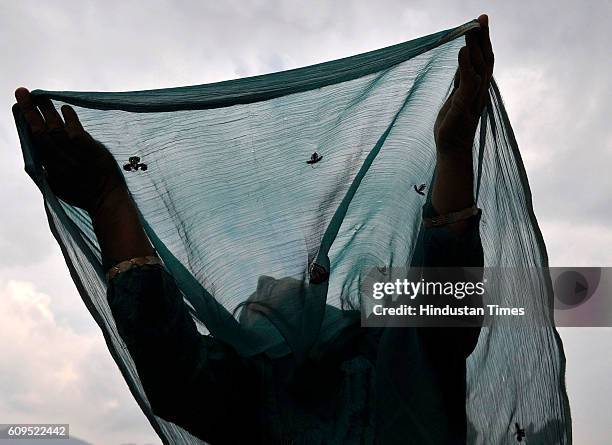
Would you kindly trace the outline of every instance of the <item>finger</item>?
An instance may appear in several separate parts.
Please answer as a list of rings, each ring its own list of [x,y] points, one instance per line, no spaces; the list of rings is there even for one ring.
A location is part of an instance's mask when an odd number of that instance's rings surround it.
[[[15,92],[15,96],[18,105],[25,118],[33,134],[37,135],[40,134],[46,130],[46,125],[38,109],[34,106],[30,92],[26,88],[20,87]]]
[[[480,26],[479,40],[483,55],[485,61],[487,65],[491,67],[491,71],[494,63],[494,55],[490,38],[489,29],[489,22],[487,14],[482,14],[478,19]]]
[[[50,99],[45,98],[38,101],[38,106],[43,115],[48,129],[51,130],[64,129],[64,123],[61,118],[55,107]]]
[[[79,119],[77,114],[72,107],[68,105],[61,106],[61,111],[65,121],[65,127],[67,132],[70,137],[73,137],[85,132],[85,131]]]
[[[471,103],[476,97],[476,93],[480,84],[481,79],[479,74],[475,70],[471,62],[470,49],[466,45],[460,49],[458,56],[460,82],[459,87],[457,92],[462,96],[462,100]]]
[[[450,102],[452,98],[456,92],[459,87],[460,83],[460,74],[459,69],[458,67],[454,75],[452,86],[448,95],[446,99],[446,101],[442,109],[443,110],[445,109],[444,106],[450,106]]]
[[[453,86],[449,95],[445,103],[446,109],[444,106],[442,110],[445,112],[447,111],[448,107],[450,107],[452,99],[459,87],[460,83],[460,73],[459,68],[457,68],[453,80]]]
[[[472,112],[476,115],[480,115],[484,107],[488,91],[490,76],[490,71],[484,59],[481,46],[480,37],[480,30],[477,30],[465,36],[468,43],[468,47],[470,54],[470,59],[474,67],[480,78],[480,83],[477,95]]]
[[[434,131],[437,132],[437,128],[441,123],[443,119],[443,116],[445,116],[452,105],[453,96],[454,96],[458,88],[459,84],[459,71],[457,68],[454,78],[453,85],[446,99],[443,104],[438,113],[438,117],[434,125]],[[442,119],[439,118],[442,117]]]
[[[460,85],[453,97],[453,102],[463,110],[463,112],[475,117],[480,115],[479,105],[478,101],[481,83],[481,78],[472,65],[468,47],[466,46],[461,49],[459,53]]]
[[[478,17],[478,21],[480,25],[480,31],[477,36],[479,45],[483,56],[485,67],[485,75],[482,82],[478,103],[479,110],[482,111],[487,103],[488,97],[488,91],[490,86],[490,82],[492,78],[494,62],[494,57],[489,32],[489,20],[487,14],[483,14]]]
[[[487,71],[478,35],[479,30],[475,30],[466,34],[465,39],[469,50],[471,62],[475,69],[481,77],[485,77]]]

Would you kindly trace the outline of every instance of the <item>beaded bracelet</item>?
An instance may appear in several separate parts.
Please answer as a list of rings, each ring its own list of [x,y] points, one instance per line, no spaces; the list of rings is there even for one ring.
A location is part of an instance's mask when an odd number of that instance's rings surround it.
[[[453,212],[429,218],[423,218],[423,223],[426,228],[428,228],[446,225],[470,218],[470,217],[478,214],[482,210],[473,205],[472,206],[461,210],[456,212]]]
[[[155,256],[145,256],[141,257],[137,257],[127,260],[123,261],[110,268],[106,275],[107,283],[118,274],[126,271],[130,269],[134,266],[153,265],[161,265],[163,264],[159,257]]]

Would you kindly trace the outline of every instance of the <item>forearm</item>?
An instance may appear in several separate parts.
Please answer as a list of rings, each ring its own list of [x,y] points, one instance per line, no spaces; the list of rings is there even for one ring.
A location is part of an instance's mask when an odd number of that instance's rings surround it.
[[[127,190],[123,189],[118,189],[105,198],[98,208],[90,213],[93,225],[102,253],[102,257],[112,262],[117,263],[132,258],[153,255],[154,251],[147,237],[138,217],[138,213],[134,203]]]
[[[435,211],[440,215],[458,211],[466,208],[474,204],[473,189],[473,166],[471,150],[462,154],[455,154],[451,156],[438,154],[435,179],[432,190],[432,205]],[[459,234],[464,233],[468,227],[468,223],[464,220],[448,225],[448,228],[452,231]]]

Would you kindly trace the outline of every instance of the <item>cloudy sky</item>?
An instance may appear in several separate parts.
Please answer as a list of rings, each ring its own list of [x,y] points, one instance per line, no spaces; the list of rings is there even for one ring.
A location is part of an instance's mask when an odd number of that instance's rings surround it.
[[[0,4],[0,42],[3,62],[0,74],[0,167],[2,212],[0,222],[0,418],[4,422],[70,423],[72,434],[96,445],[161,443],[131,396],[103,342],[102,336],[77,294],[59,250],[47,226],[40,195],[25,173],[10,108],[16,86],[57,90],[133,90],[197,84],[288,69],[368,51],[461,24],[485,11],[490,15],[498,81],[522,151],[533,193],[535,211],[546,241],[552,266],[612,266],[612,207],[608,202],[612,188],[612,152],[609,27],[612,22],[612,7],[608,0],[574,1],[555,0],[498,2],[456,0],[450,1],[199,1],[188,1],[53,1],[5,1]],[[572,329],[561,330],[568,360],[567,382],[574,420],[575,444],[609,444],[612,433],[609,417],[612,406],[612,329]]]

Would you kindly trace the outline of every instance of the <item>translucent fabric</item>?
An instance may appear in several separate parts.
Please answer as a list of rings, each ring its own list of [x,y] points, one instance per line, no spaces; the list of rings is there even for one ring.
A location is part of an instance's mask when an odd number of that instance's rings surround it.
[[[109,149],[121,167],[136,155],[147,170],[122,171],[149,238],[182,292],[199,330],[232,345],[244,358],[262,353],[276,358],[292,352],[299,360],[318,342],[329,338],[359,318],[360,303],[360,284],[368,266],[409,266],[413,256],[425,198],[413,190],[414,184],[430,184],[435,163],[433,128],[437,113],[450,91],[465,32],[479,25],[471,21],[462,26],[372,52],[294,70],[212,84],[157,90],[114,93],[33,91],[34,95],[49,97],[58,107],[65,103],[73,104],[86,130]],[[482,330],[477,348],[469,358],[467,375],[469,432],[468,443],[489,444],[514,443],[514,419],[521,418],[532,443],[571,444],[570,417],[564,382],[565,361],[561,341],[551,320],[550,327],[492,325]],[[497,85],[493,82],[474,145],[475,191],[482,214],[481,232],[486,266],[547,266],[546,249],[532,209],[530,190],[518,148]],[[106,299],[105,267],[88,214],[57,199],[48,187],[21,115],[15,115],[27,171],[43,194],[48,220],[83,300],[101,328],[109,348],[139,404],[164,443],[203,443],[179,427],[153,414],[130,355],[119,336]],[[510,304],[532,294],[543,312],[552,296],[550,277],[536,273],[520,285],[508,282],[498,290]],[[267,276],[285,280],[283,311],[252,305]]]

